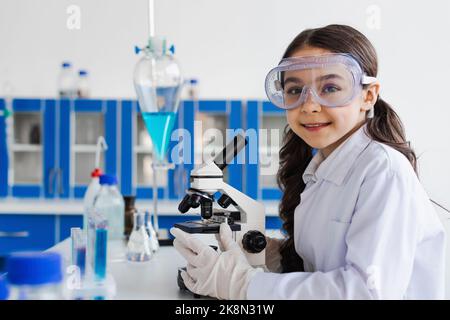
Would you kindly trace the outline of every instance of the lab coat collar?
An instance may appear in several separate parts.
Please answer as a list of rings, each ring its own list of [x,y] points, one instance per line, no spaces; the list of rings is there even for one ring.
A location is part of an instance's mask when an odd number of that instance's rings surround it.
[[[354,164],[355,160],[371,141],[371,138],[365,134],[364,129],[365,131],[366,124],[364,124],[331,153],[326,159],[320,150],[316,154],[309,163],[302,177],[306,185],[311,179],[315,182],[321,179],[333,182],[337,185],[341,185],[348,172]]]

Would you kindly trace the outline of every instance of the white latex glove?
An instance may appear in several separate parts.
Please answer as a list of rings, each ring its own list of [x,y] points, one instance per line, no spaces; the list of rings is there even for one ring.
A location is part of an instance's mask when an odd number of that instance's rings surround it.
[[[224,251],[219,253],[192,235],[185,232],[177,228],[170,228],[171,234],[176,237],[173,244],[179,253],[188,261],[187,272],[182,271],[181,276],[186,287],[192,292],[201,295],[215,297],[221,299],[246,299],[248,284],[255,273],[264,271],[260,268],[253,268],[248,262],[244,254],[237,243],[232,238],[232,232],[228,224],[222,223],[220,227],[220,238]]]
[[[285,239],[280,239],[268,237],[266,235],[266,240],[267,244],[265,250],[265,256],[266,266],[269,272],[281,273],[282,271],[281,260],[280,247]]]

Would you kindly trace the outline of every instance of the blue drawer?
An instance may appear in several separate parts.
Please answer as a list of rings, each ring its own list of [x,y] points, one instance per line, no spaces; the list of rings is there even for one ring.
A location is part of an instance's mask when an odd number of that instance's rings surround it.
[[[42,250],[48,249],[55,244],[55,215],[12,215],[0,215],[0,255],[4,255],[15,251]]]

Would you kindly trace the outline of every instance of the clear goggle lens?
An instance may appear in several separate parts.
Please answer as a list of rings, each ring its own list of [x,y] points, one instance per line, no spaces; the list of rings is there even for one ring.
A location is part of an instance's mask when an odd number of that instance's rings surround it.
[[[368,82],[372,82],[375,78],[363,76],[361,70],[354,60],[352,60],[347,56],[338,55],[332,62],[328,56],[326,61],[317,61],[317,58],[312,63],[307,59],[299,59],[300,63],[293,59],[286,59],[277,67],[271,70],[266,78],[266,92],[269,99],[275,106],[285,109],[290,109],[295,108],[301,105],[307,100],[309,95],[318,103],[327,107],[335,107],[344,106],[350,102],[362,89],[362,84]],[[323,60],[324,57],[318,57]]]

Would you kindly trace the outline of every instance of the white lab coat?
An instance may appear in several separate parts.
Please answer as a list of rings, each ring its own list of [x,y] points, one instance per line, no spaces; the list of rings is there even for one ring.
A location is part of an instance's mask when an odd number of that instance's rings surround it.
[[[444,229],[425,191],[416,176],[409,162],[401,153],[386,145],[372,140],[364,133],[365,124],[356,131],[324,160],[320,151],[315,155],[302,176],[306,186],[301,195],[301,202],[294,212],[294,236],[296,252],[304,259],[305,272],[281,273],[257,273],[250,282],[247,294],[248,299],[443,299],[445,289],[445,234]]]

